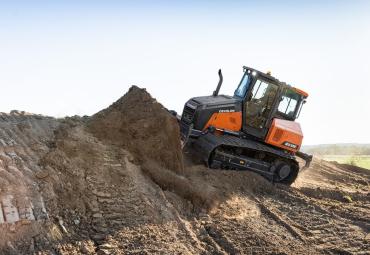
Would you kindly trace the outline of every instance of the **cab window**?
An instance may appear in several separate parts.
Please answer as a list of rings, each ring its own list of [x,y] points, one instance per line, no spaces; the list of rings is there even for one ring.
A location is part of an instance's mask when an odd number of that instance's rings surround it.
[[[278,88],[275,84],[269,83],[266,82],[261,80],[257,80],[252,91],[251,97],[251,101],[255,102],[259,102],[259,104],[263,107],[267,107],[265,108],[271,109],[273,103],[275,98],[276,93]]]
[[[262,129],[266,124],[269,119],[269,117],[273,108],[273,104],[275,100],[276,94],[278,90],[278,86],[272,83],[269,83],[265,81],[258,79],[255,83],[253,87],[252,92],[249,97],[245,105],[245,120],[248,126],[255,128]]]
[[[245,74],[242,79],[239,85],[234,94],[235,96],[243,98],[245,95],[247,90],[248,90],[251,78],[249,74]]]
[[[291,118],[294,118],[297,106],[300,100],[300,95],[291,90],[287,90],[282,97],[278,108],[278,111],[283,114],[286,115]]]
[[[268,90],[269,84],[258,79],[253,89],[252,94],[252,99],[256,99],[257,100],[263,98]]]

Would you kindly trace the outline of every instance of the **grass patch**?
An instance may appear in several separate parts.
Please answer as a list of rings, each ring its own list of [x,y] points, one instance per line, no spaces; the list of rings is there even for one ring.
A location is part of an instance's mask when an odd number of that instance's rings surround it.
[[[370,155],[322,155],[321,158],[328,161],[335,161],[339,163],[353,165],[368,169],[370,170]]]

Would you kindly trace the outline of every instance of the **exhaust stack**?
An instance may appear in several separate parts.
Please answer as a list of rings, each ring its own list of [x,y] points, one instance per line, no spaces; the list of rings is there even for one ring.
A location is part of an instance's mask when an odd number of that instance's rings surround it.
[[[218,72],[219,77],[219,81],[215,91],[213,92],[213,96],[217,96],[221,87],[221,86],[223,82],[223,76],[220,68]]]

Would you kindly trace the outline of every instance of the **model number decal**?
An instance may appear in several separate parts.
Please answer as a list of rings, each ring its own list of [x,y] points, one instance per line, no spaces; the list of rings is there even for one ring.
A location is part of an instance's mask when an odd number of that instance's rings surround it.
[[[288,142],[284,142],[283,145],[291,148],[296,149],[298,146],[295,144]]]
[[[222,109],[218,111],[220,112],[218,113],[226,113],[235,112],[235,109]]]

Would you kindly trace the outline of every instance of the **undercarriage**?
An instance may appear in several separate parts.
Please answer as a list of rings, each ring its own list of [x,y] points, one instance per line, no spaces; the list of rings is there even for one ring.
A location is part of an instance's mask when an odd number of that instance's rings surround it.
[[[257,173],[263,176],[273,182],[281,183],[289,185],[295,181],[299,171],[299,165],[294,155],[282,151],[256,141],[241,138],[229,135],[223,135],[219,136],[211,133],[208,133],[201,136],[194,141],[194,146],[201,156],[206,165],[213,169],[238,170],[249,170]]]

